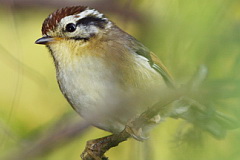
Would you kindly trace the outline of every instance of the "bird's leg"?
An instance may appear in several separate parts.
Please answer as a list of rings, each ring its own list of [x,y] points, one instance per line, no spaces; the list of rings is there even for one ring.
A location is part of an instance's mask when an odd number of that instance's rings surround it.
[[[135,139],[139,141],[143,141],[149,138],[148,137],[147,135],[149,130],[154,126],[160,123],[161,118],[160,115],[157,115],[152,118],[144,121],[145,122],[140,125],[136,125],[134,122],[136,121],[136,118],[133,119],[128,122],[125,129],[126,131],[127,132]]]
[[[128,133],[135,139],[139,141],[143,141],[149,138],[145,136],[143,132],[143,129],[142,128],[134,127],[133,123],[130,121],[131,122],[127,122],[129,123],[127,124],[125,129],[127,133]]]
[[[130,137],[129,133],[127,133],[124,129],[122,132],[108,136],[101,138],[88,141],[86,145],[85,149],[81,155],[82,160],[107,160],[107,157],[103,156],[105,155],[103,154],[111,148],[116,146],[120,143],[126,140]]]

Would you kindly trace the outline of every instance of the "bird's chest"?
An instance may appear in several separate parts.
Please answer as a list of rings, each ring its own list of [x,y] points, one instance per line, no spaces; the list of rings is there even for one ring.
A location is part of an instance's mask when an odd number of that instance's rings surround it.
[[[160,75],[156,73],[148,67],[148,62],[143,59],[137,59],[130,64],[117,65],[117,61],[111,61],[111,59],[105,59],[102,57],[94,56],[88,55],[90,56],[83,56],[79,59],[75,58],[74,61],[71,61],[71,65],[67,65],[70,63],[58,64],[57,77],[61,91],[72,106],[80,115],[86,119],[90,120],[92,124],[106,130],[114,132],[118,132],[122,130],[126,122],[137,113],[141,113],[145,108],[150,106],[155,103],[155,99],[153,95],[158,95],[154,93],[162,84],[162,79]],[[161,85],[155,85],[156,81]]]
[[[121,91],[121,86],[120,88],[119,80],[116,75],[118,73],[113,71],[115,70],[110,68],[103,59],[98,57],[86,56],[87,57],[82,57],[74,62],[70,65],[63,67],[65,69],[59,69],[57,76],[60,88],[64,95],[68,100],[77,112],[83,116],[89,113],[92,113],[106,106],[110,106],[109,101],[113,101]]]

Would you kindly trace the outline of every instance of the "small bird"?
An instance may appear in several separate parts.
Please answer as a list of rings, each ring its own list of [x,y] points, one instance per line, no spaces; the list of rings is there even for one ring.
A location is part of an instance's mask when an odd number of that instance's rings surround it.
[[[56,69],[56,76],[61,91],[67,100],[74,109],[77,112],[92,125],[104,130],[114,133],[118,133],[124,130],[127,123],[158,102],[161,95],[170,88],[175,88],[172,77],[159,58],[140,42],[130,35],[122,30],[100,12],[94,9],[83,6],[75,6],[58,9],[48,16],[43,23],[42,28],[42,37],[34,43],[46,45],[52,55]],[[169,113],[169,117],[176,118],[181,118],[210,133],[216,138],[220,138],[224,137],[226,130],[236,128],[235,125],[231,125],[234,121],[230,118],[216,111],[211,107],[194,107],[192,102],[186,105],[184,101],[176,101],[177,107]],[[143,131],[147,130],[161,121],[161,117],[156,112],[156,116],[150,122]],[[129,133],[136,139],[144,137],[143,134],[138,132]]]
[[[42,33],[43,37],[37,40],[35,44],[43,44],[47,46],[53,58],[56,69],[56,76],[60,89],[67,100],[71,105],[79,114],[93,125],[101,129],[114,133],[120,132],[124,129],[127,122],[157,102],[158,102],[158,93],[164,91],[167,87],[172,85],[172,79],[166,68],[158,58],[141,43],[133,37],[122,30],[97,10],[83,6],[74,6],[59,9],[48,16],[45,20],[42,26]]]

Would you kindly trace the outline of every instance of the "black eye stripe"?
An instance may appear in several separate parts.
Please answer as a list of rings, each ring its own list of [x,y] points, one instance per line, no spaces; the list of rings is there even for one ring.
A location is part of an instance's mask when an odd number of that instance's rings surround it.
[[[84,18],[83,18],[78,21],[77,20],[77,25],[94,25],[100,28],[104,28],[104,27],[107,22],[105,19],[95,17],[91,16],[89,16]]]

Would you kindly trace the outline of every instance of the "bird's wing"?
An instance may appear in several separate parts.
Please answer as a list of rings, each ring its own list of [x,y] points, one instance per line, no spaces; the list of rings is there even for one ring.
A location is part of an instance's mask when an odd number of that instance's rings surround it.
[[[173,79],[171,75],[167,69],[163,64],[159,58],[152,52],[150,51],[139,42],[138,46],[139,46],[137,50],[135,51],[137,54],[142,56],[148,59],[150,66],[160,74],[163,78],[165,82],[169,87],[174,88],[174,84]]]
[[[171,75],[167,69],[161,61],[154,53],[150,52],[150,56],[152,61],[152,63],[150,63],[151,67],[157,71],[157,72],[161,74],[164,80],[168,86],[174,88],[174,84],[173,79]]]

